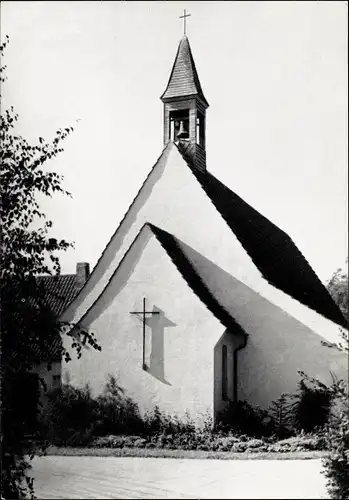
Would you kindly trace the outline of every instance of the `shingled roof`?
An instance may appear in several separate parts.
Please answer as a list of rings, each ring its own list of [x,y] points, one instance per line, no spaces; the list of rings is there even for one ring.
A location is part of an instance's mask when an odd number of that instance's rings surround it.
[[[59,316],[65,309],[71,301],[77,295],[78,289],[76,285],[76,274],[67,274],[69,275],[47,276],[39,276],[37,279],[38,283],[42,285],[45,290],[45,301],[55,315]]]
[[[149,228],[159,242],[191,289],[212,314],[232,333],[239,333],[243,335],[247,335],[243,329],[223,306],[219,302],[204,281],[197,270],[181,248],[181,244],[177,238],[163,229],[160,228],[151,223],[147,222],[142,227],[126,252],[123,258],[109,279],[101,294],[95,300],[79,320],[82,323],[98,302],[102,300],[103,295],[111,285],[125,257],[140,237],[145,228]]]
[[[184,35],[180,42],[177,53],[171,73],[166,89],[161,98],[163,101],[170,100],[174,98],[182,97],[199,96],[208,107],[208,102],[204,96],[191,51],[188,38]]]
[[[164,230],[152,224],[148,223],[148,225],[177,268],[191,289],[206,306],[211,312],[226,328],[232,332],[239,333],[246,335],[244,331],[241,327],[224,307],[219,302],[207,286],[197,271],[187,257],[181,248],[180,242],[171,234]]]
[[[347,323],[340,310],[303,255],[288,235],[232,191],[209,172],[197,169],[186,155],[180,144],[177,145],[178,149],[211,201],[233,232],[265,279],[272,285],[331,320],[342,326],[347,327]]]
[[[86,263],[77,263],[77,273],[73,274],[45,276],[39,276],[36,278],[37,282],[41,289],[40,294],[40,301],[43,301],[58,318],[67,307],[70,302],[74,299],[89,273],[89,265]],[[52,359],[60,359],[61,353],[62,341],[60,337],[57,337],[48,348]],[[37,353],[38,360],[42,361],[40,351],[39,349]],[[35,296],[31,301],[35,302]]]

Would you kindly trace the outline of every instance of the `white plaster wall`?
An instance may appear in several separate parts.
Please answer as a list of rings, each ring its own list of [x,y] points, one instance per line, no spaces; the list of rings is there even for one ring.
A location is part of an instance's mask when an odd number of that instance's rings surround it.
[[[267,299],[322,335],[327,341],[335,341],[338,337],[338,329],[336,325],[269,284],[262,276],[233,233],[216,209],[186,164],[173,143],[169,143],[146,182],[140,194],[111,240],[103,255],[97,264],[89,280],[81,292],[65,313],[62,319],[68,321],[78,321],[103,290],[123,256],[141,228],[146,222],[150,222],[170,232],[253,289]]]
[[[265,298],[185,244],[181,244],[182,248],[210,289],[219,301],[239,323],[248,335],[247,346],[238,353],[238,397],[265,408],[274,400],[286,392],[295,393],[300,377],[297,370],[303,371],[310,376],[315,377],[326,383],[332,383],[331,372],[343,379],[347,380],[348,361],[346,354],[322,345],[324,338],[319,332],[326,334],[326,326],[329,333],[328,337],[339,333],[339,327],[316,313],[303,306],[298,308],[305,318],[312,317],[316,327],[311,328]],[[277,289],[274,294],[281,293]],[[290,302],[294,300],[287,297]]]
[[[103,256],[97,264],[89,280],[81,292],[65,313],[62,319],[74,322],[78,321],[102,291],[126,251],[143,225],[148,221],[166,230],[191,245],[212,261],[231,272],[237,277],[251,286],[258,286],[261,280],[261,275],[237,239],[203,190],[173,143],[169,143],[159,161],[149,177],[140,194],[116,233],[113,237]]]
[[[206,308],[190,289],[150,229],[146,226],[123,260],[116,275],[103,296],[82,321],[82,326],[96,332],[98,341],[102,347],[102,352],[97,352],[92,349],[85,349],[80,360],[75,359],[67,364],[63,363],[63,380],[67,377],[74,386],[82,386],[88,381],[94,394],[101,392],[108,373],[118,376],[119,383],[138,404],[142,413],[158,404],[163,411],[183,417],[187,410],[194,418],[200,418],[207,410],[213,417],[214,363],[214,347],[226,329]],[[148,310],[154,307],[162,313],[147,320],[147,361],[150,366],[149,372],[142,369],[142,323],[138,317],[131,315],[130,311],[141,310],[143,295],[147,300],[146,305]],[[158,352],[151,364],[150,332],[151,328],[161,332],[164,325],[162,340],[158,334],[157,342],[163,343],[163,367]]]

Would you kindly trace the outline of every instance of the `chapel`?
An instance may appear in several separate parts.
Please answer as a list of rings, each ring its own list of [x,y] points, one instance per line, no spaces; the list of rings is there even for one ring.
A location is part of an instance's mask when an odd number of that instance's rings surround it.
[[[185,34],[180,41],[166,88],[161,96],[163,108],[163,149],[108,243],[94,268],[62,314],[61,319],[72,324],[72,334],[82,347],[82,357],[61,365],[61,379],[81,388],[88,382],[95,396],[101,392],[109,374],[115,376],[119,384],[138,406],[141,413],[158,406],[163,412],[180,417],[189,414],[196,419],[209,415],[216,417],[229,402],[241,400],[265,408],[284,393],[296,391],[301,371],[330,384],[332,372],[343,379],[346,372],[346,356],[338,351],[325,347],[323,343],[337,340],[340,328],[346,326],[345,319],[322,283],[290,236],[257,211],[211,173],[206,160],[206,124],[209,105],[201,85],[188,38]],[[100,353],[87,345],[79,329],[92,331],[101,347]],[[70,350],[71,340],[68,336],[62,340],[66,348]]]

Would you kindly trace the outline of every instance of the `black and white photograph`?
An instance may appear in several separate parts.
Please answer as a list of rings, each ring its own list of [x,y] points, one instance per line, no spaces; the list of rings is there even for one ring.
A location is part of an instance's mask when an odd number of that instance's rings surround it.
[[[1,191],[1,499],[254,499],[349,499],[348,215],[348,1],[36,1],[3,0],[0,7]]]

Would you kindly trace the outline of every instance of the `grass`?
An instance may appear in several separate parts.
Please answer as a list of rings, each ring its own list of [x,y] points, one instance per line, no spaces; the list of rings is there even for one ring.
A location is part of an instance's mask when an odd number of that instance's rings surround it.
[[[326,455],[326,451],[300,451],[288,453],[270,452],[243,452],[239,453],[235,452],[206,451],[200,450],[172,450],[166,449],[122,448],[88,448],[60,447],[50,446],[46,454],[50,456],[83,456],[106,457],[135,457],[189,459],[204,459],[227,460],[294,460],[319,459]]]

